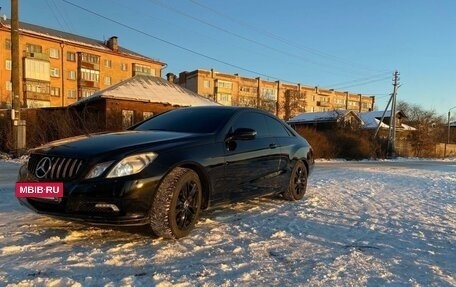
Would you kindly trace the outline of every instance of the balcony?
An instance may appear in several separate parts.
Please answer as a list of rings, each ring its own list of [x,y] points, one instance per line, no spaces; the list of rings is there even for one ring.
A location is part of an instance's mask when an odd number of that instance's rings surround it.
[[[87,62],[82,62],[81,60],[80,64],[80,68],[83,68],[93,70],[99,71],[100,69],[100,65],[95,63]]]
[[[331,104],[328,102],[320,101],[318,101],[316,102],[317,106],[324,107],[331,107]]]
[[[79,82],[79,86],[81,87],[94,88],[99,88],[99,83],[95,81],[84,80],[80,80]]]
[[[28,100],[48,101],[50,101],[50,95],[48,94],[39,93],[30,91],[24,91],[25,95]]]
[[[40,60],[49,61],[49,55],[48,55],[44,53],[34,52],[26,52],[25,56],[27,57],[25,58],[31,58]]]

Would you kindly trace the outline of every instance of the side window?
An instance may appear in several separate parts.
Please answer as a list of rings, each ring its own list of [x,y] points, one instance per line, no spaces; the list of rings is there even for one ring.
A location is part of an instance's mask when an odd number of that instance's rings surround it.
[[[282,123],[272,117],[266,116],[266,120],[267,126],[271,135],[275,137],[289,137],[290,135],[289,131],[286,128]]]
[[[266,125],[265,116],[259,113],[249,112],[247,113],[242,113],[235,121],[232,126],[233,131],[239,128],[249,128],[253,129],[257,131],[257,138],[267,137],[269,134],[268,129]]]

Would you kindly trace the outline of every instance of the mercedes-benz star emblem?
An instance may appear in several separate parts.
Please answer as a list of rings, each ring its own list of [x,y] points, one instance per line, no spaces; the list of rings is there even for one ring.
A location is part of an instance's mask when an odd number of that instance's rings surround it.
[[[45,177],[51,169],[52,163],[50,158],[48,157],[43,157],[38,163],[35,172],[36,177],[37,177],[41,179]]]

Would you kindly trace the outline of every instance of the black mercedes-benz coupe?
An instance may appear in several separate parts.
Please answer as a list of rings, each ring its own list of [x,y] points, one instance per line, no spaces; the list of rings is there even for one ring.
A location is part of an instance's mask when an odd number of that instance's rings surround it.
[[[188,235],[197,221],[201,210],[228,203],[268,194],[278,194],[289,200],[301,200],[306,192],[308,176],[315,164],[309,143],[285,123],[267,112],[251,108],[215,106],[176,109],[153,117],[137,124],[126,131],[83,136],[52,142],[31,151],[28,162],[20,168],[18,182],[51,183],[63,183],[63,197],[53,198],[24,197],[18,199],[20,203],[36,212],[65,219],[104,225],[148,225],[156,235],[166,238],[178,238]]]

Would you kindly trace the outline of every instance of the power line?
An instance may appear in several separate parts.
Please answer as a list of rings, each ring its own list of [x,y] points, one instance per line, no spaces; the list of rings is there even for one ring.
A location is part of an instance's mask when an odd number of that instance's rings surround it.
[[[335,56],[319,50],[301,45],[291,41],[279,35],[255,26],[245,22],[237,19],[210,7],[206,5],[202,4],[197,1],[193,0],[188,0],[193,4],[208,10],[217,15],[228,19],[233,22],[257,32],[279,41],[291,47],[297,48],[314,55],[324,58],[331,59],[344,64],[349,64],[352,68],[353,64],[365,70],[372,70],[372,69],[358,63],[355,63],[337,56]]]
[[[376,79],[368,81],[361,83],[350,85],[338,87],[335,87],[335,89],[344,89],[354,87],[361,86],[377,82],[384,81],[390,79],[390,77],[384,77],[382,78]]]
[[[160,38],[133,27],[125,24],[118,21],[102,15],[86,8],[78,5],[66,0],[60,0],[72,6],[82,10],[88,13],[92,14],[126,28],[149,37],[172,46],[183,50],[199,56],[225,65],[241,70],[254,74],[261,76],[278,80],[284,81],[284,80],[249,69],[236,65],[228,63],[228,62],[209,56],[203,54],[199,52],[193,50],[174,43]]]
[[[70,26],[66,20],[66,18],[63,14],[59,9],[54,0],[47,0],[46,3],[49,8],[54,16],[59,25],[61,26],[62,30],[69,32],[72,32],[72,30]],[[52,5],[50,3],[51,1]]]
[[[254,44],[259,46],[270,50],[284,55],[299,59],[312,64],[319,67],[324,66],[325,64],[306,58],[296,54],[281,50],[258,41],[241,35],[219,26],[213,24],[203,20],[190,14],[184,12],[180,10],[165,4],[159,0],[154,0],[155,4],[172,11],[178,14],[208,26],[214,29],[218,30],[235,37]],[[326,65],[330,67],[335,68],[335,66],[330,65]],[[330,70],[331,73],[334,73],[334,70]]]
[[[279,80],[283,82],[290,82],[287,80],[281,79],[277,77],[258,72],[251,69],[245,68],[211,56],[206,55],[200,52],[193,50],[172,42],[153,35],[144,31],[134,27],[108,17],[76,4],[70,1],[66,0],[60,0],[65,3],[101,18],[131,30],[164,43],[199,56],[243,71],[256,75],[264,77],[268,79],[272,79]],[[339,88],[340,89],[357,86],[365,85],[370,83],[384,80],[386,78],[381,78],[379,79],[371,80],[367,82],[352,85]],[[350,82],[357,82],[361,80],[359,80],[348,81]]]
[[[389,72],[384,72],[386,73],[382,73],[370,76],[352,80],[336,83],[329,85],[324,85],[327,86],[336,87],[341,86],[345,86],[350,84],[354,84],[355,87],[358,84],[362,85],[366,82],[369,82],[373,80],[380,80],[389,79],[389,77],[387,79],[386,75],[388,74],[389,75],[391,73]]]

